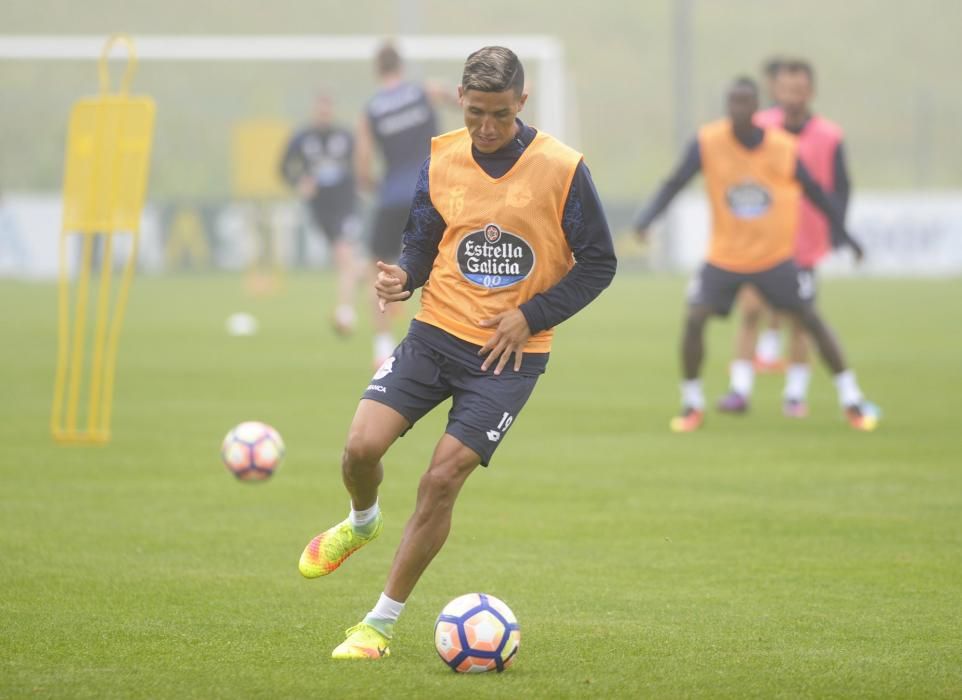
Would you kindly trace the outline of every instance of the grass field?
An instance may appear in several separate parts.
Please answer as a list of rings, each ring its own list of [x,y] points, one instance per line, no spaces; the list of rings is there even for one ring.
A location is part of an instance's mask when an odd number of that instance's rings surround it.
[[[879,433],[855,434],[841,422],[830,381],[817,373],[810,420],[790,423],[779,414],[780,379],[761,376],[752,415],[741,419],[711,414],[703,432],[679,437],[666,430],[676,403],[676,357],[683,279],[623,276],[593,307],[560,329],[548,372],[491,467],[472,476],[459,502],[452,536],[409,602],[389,661],[367,665],[333,663],[329,651],[375,601],[412,502],[418,477],[443,426],[444,409],[424,421],[390,452],[382,500],[387,519],[384,535],[328,579],[307,582],[297,574],[296,560],[309,537],[345,516],[348,504],[336,467],[345,430],[370,373],[368,336],[340,342],[326,329],[331,279],[300,274],[277,298],[248,302],[234,276],[139,279],[135,283],[121,347],[113,443],[104,449],[54,446],[47,429],[53,372],[55,289],[47,285],[0,282],[2,392],[0,474],[0,697],[304,697],[959,697],[962,693],[962,452],[960,448],[962,281],[829,280],[823,285],[824,308],[843,338],[865,388],[887,413]],[[457,676],[446,669],[433,652],[433,619],[447,600],[475,589],[506,599],[522,622],[522,645],[516,665],[503,675]],[[233,481],[218,460],[219,441],[233,423],[252,418],[272,422],[287,440],[288,459],[271,483],[253,485]],[[708,386],[713,397],[722,391],[732,326],[718,323],[710,330]],[[263,331],[253,338],[228,338],[223,319],[240,309],[257,315]]]

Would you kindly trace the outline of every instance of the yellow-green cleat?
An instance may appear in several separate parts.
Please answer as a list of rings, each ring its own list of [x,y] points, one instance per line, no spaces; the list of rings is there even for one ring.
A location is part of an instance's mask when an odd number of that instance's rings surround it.
[[[388,646],[390,639],[374,627],[366,623],[362,622],[346,630],[346,639],[332,651],[332,659],[379,659],[390,655],[390,650]]]
[[[368,535],[363,535],[354,530],[349,518],[315,537],[311,541],[305,548],[300,558],[298,567],[301,574],[307,578],[315,578],[327,575],[334,571],[354,552],[377,537],[383,529],[383,516],[379,512]]]

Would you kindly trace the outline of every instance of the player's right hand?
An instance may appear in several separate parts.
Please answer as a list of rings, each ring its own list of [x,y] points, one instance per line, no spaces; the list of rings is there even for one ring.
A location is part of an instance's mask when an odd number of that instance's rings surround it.
[[[316,191],[316,184],[313,178],[308,175],[302,176],[298,182],[298,192],[302,198],[307,199],[313,197]]]
[[[384,312],[388,303],[405,300],[411,296],[411,292],[405,289],[408,275],[400,266],[387,264],[381,261],[377,261],[378,272],[374,284],[380,311]]]

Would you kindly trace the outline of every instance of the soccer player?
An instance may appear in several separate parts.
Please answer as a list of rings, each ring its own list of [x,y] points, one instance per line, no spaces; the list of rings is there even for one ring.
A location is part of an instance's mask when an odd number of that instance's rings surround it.
[[[766,60],[762,67],[762,72],[764,77],[765,93],[765,97],[770,106],[776,106],[777,102],[775,96],[775,81],[779,71],[786,59],[783,56],[775,55]]]
[[[707,261],[691,284],[682,348],[682,413],[670,423],[675,432],[695,431],[702,424],[705,402],[699,373],[704,355],[704,328],[711,315],[727,316],[740,287],[751,283],[772,306],[796,317],[815,341],[822,357],[834,376],[839,401],[852,428],[873,430],[878,420],[873,407],[865,401],[853,371],[847,367],[840,345],[815,308],[809,275],[800,272],[793,258],[800,189],[831,221],[836,243],[850,245],[860,258],[862,248],[850,237],[830,200],[801,163],[795,139],[781,130],[764,130],[751,121],[758,106],[758,87],[751,78],[739,78],[730,86],[727,97],[728,118],[702,126],[681,164],[639,216],[635,226],[642,235],[678,192],[700,169],[704,174],[712,212],[712,228]]]
[[[311,212],[315,225],[325,235],[332,250],[337,274],[337,290],[333,324],[335,331],[342,335],[349,335],[354,329],[356,316],[354,299],[357,276],[355,265],[355,247],[360,229],[356,213],[356,189],[353,165],[354,151],[354,138],[351,131],[334,123],[333,116],[333,101],[328,94],[320,93],[315,96],[312,123],[295,133],[287,146],[280,165],[282,177],[299,195]]]
[[[842,220],[847,209],[850,193],[850,183],[845,162],[841,127],[811,112],[811,103],[814,93],[814,71],[809,63],[799,60],[783,60],[774,79],[774,94],[778,106],[756,113],[755,123],[764,128],[783,128],[797,138],[800,159],[815,181],[831,196]],[[738,299],[742,318],[738,333],[736,357],[731,366],[731,390],[719,403],[719,410],[740,413],[747,411],[754,378],[753,353],[755,366],[772,367],[780,353],[780,333],[777,315],[772,315],[772,325],[762,332],[755,349],[756,330],[767,308],[756,293],[745,294],[746,288]],[[815,291],[815,266],[832,251],[829,223],[821,212],[808,201],[803,201],[800,206],[795,254],[796,263]],[[809,346],[803,325],[795,321],[790,324],[789,363],[783,397],[783,412],[787,417],[803,418],[808,412],[806,400],[811,374]]]
[[[414,514],[408,520],[382,595],[363,621],[348,630],[346,640],[332,652],[336,659],[376,659],[387,655],[395,623],[419,578],[445,542],[458,492],[478,464],[486,466],[514,423],[548,362],[554,327],[579,311],[601,293],[615,274],[616,261],[609,229],[589,172],[579,153],[518,119],[526,100],[523,65],[507,47],[482,47],[466,59],[459,92],[465,127],[433,139],[430,157],[421,168],[397,266],[379,260],[375,290],[382,306],[406,299],[422,286],[420,309],[403,341],[375,374],[361,399],[349,431],[342,461],[342,477],[351,498],[350,517],[312,539],[301,556],[299,570],[308,579],[332,573],[352,553],[378,536],[384,526],[377,491],[383,476],[382,457],[397,438],[440,403],[453,398],[447,426],[420,481]]]
[[[373,259],[396,263],[401,250],[401,239],[421,165],[429,154],[431,138],[438,133],[437,117],[434,105],[445,100],[443,89],[431,83],[420,84],[406,80],[401,56],[393,45],[385,44],[377,53],[375,63],[379,87],[376,93],[368,102],[357,129],[356,171],[359,184],[363,191],[373,191],[373,157],[376,146],[384,162],[384,173],[378,188],[376,209],[370,245]],[[390,315],[375,313],[374,363],[378,367],[392,352],[396,344],[390,330]]]

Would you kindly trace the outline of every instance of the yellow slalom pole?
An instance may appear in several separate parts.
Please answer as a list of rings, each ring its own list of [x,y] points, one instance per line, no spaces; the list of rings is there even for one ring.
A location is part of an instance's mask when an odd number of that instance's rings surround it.
[[[105,439],[109,439],[112,413],[112,407],[113,391],[116,367],[116,358],[121,326],[126,310],[128,295],[135,269],[138,251],[139,237],[134,236],[132,240],[131,249],[124,268],[112,319],[107,343],[104,376],[102,425],[105,435]]]
[[[91,235],[83,235],[82,240],[82,251],[80,268],[77,283],[77,298],[74,314],[74,325],[72,337],[71,360],[69,375],[69,387],[67,401],[66,432],[68,439],[73,437],[77,431],[77,414],[83,365],[85,332],[86,328],[86,315],[89,293],[89,286],[93,241]]]
[[[57,363],[50,430],[57,441],[103,443],[109,440],[118,343],[138,253],[140,221],[146,188],[154,124],[155,105],[149,97],[128,95],[136,63],[134,44],[127,36],[110,36],[103,49],[98,66],[100,95],[79,100],[71,109],[64,169],[63,218],[61,225]],[[115,44],[124,44],[129,58],[115,94],[111,92],[108,57]],[[119,249],[116,236],[123,234],[130,237],[129,254],[119,279],[115,279],[114,254]],[[80,256],[75,274],[70,243],[74,236],[80,236]],[[92,289],[95,249],[100,263],[96,290]],[[83,428],[78,426],[83,391],[90,393],[82,399],[86,414]],[[99,235],[104,245],[94,247]],[[90,307],[94,293],[97,301]],[[90,362],[86,361],[88,343]]]
[[[113,250],[112,246],[114,235],[106,232],[103,236],[104,244],[100,267],[100,280],[95,321],[91,367],[90,392],[88,414],[88,432],[95,437],[105,433],[105,427],[100,424],[100,417],[105,347],[107,331],[107,319],[110,309],[110,296]]]

